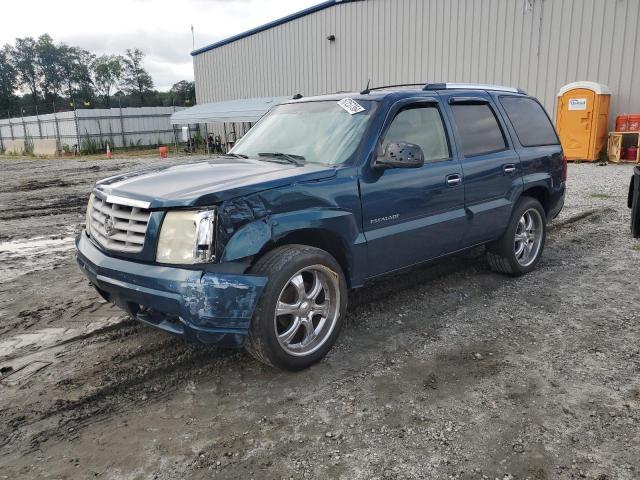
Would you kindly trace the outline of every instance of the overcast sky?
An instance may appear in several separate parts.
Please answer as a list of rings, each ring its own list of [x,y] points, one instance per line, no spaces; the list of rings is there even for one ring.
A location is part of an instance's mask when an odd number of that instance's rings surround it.
[[[108,53],[124,53],[126,48],[139,48],[147,55],[145,64],[153,79],[157,89],[166,90],[175,82],[184,79],[193,80],[192,58],[190,54],[192,43],[190,25],[194,25],[196,49],[321,2],[322,0],[111,0],[104,1],[83,0],[1,0],[2,24],[0,28],[0,44],[13,43],[15,38],[29,36],[35,37],[48,32],[55,41],[79,46],[97,54]]]

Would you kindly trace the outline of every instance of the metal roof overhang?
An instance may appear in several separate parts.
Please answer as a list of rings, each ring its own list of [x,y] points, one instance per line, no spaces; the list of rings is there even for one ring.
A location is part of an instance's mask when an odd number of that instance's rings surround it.
[[[210,123],[220,122],[221,123],[227,123],[256,122],[258,120],[274,106],[284,102],[290,100],[292,96],[285,96],[281,97],[266,97],[234,100],[201,104],[173,113],[170,120],[172,125],[180,125]]]
[[[268,23],[228,38],[192,51],[190,56],[195,56],[210,50],[212,50],[236,41],[289,22],[336,5],[359,1],[365,1],[363,0],[326,0],[326,1]]]

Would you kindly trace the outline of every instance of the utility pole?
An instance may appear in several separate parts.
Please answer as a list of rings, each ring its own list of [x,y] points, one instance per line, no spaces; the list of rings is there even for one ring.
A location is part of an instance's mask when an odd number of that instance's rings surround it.
[[[39,136],[41,140],[43,138],[42,134],[42,130],[41,123],[39,116],[37,102],[35,105],[35,109],[37,124],[38,126]]]
[[[191,25],[192,43],[192,50],[195,50],[195,42],[194,31],[194,27],[192,23]]]
[[[127,148],[123,119],[121,101],[121,95],[118,95],[119,111],[120,124],[122,140],[123,144],[123,148]]]
[[[76,138],[77,142],[76,149],[76,154],[80,154],[80,134],[79,123],[78,119],[77,112],[76,100],[72,97],[72,100],[74,112],[74,120],[76,132]]]

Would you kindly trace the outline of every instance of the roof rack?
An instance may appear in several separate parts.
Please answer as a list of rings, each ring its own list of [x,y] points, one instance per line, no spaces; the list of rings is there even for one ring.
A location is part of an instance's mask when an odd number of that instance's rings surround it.
[[[459,89],[475,89],[480,90],[501,91],[514,93],[527,94],[522,90],[517,88],[511,87],[487,84],[459,83],[428,83],[424,85],[423,90],[427,91],[432,90]]]
[[[485,84],[463,83],[426,83],[410,83],[389,85],[367,88],[360,93],[363,94],[367,94],[372,91],[404,87],[422,87],[422,90],[427,91],[453,89],[465,89],[497,91],[526,94],[526,92],[518,88],[497,85]]]
[[[386,89],[402,87],[424,87],[425,83],[423,82],[421,83],[411,83],[401,84],[389,85],[374,87],[368,88],[369,91],[379,90]]]

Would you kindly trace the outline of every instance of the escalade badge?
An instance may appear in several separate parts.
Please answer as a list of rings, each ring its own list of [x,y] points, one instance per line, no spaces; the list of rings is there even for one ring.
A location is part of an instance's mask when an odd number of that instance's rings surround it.
[[[107,216],[104,222],[104,227],[106,235],[110,237],[116,233],[115,222],[114,218],[110,216]]]

